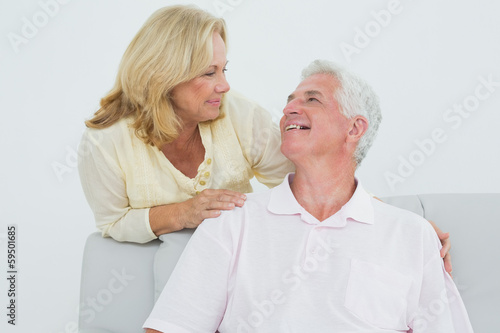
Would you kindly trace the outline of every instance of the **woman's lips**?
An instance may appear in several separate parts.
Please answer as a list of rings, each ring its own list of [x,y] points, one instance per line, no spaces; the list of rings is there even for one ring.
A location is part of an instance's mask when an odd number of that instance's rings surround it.
[[[219,99],[215,99],[211,100],[208,100],[206,103],[212,106],[218,106],[216,107],[220,106],[221,102],[221,100]]]

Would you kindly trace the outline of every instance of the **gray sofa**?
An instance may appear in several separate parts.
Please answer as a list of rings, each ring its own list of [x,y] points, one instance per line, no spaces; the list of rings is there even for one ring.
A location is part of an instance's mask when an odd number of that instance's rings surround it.
[[[382,198],[386,202],[413,211],[427,218],[435,221],[442,230],[451,232],[452,242],[453,276],[467,308],[475,333],[488,333],[497,332],[500,326],[500,243],[498,239],[500,232],[500,194],[428,194]],[[96,232],[89,236],[85,247],[82,270],[79,333],[123,333],[142,332],[141,326],[154,305],[153,265],[155,254],[161,242],[157,240],[146,244],[120,243],[108,238],[103,238]],[[171,248],[173,253],[180,253],[190,237],[192,231],[185,231],[165,235],[163,245]],[[173,254],[171,262],[165,264],[173,267],[178,258]]]

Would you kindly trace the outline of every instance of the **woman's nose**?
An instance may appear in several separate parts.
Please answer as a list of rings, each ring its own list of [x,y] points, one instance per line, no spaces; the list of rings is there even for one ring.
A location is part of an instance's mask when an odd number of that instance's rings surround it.
[[[225,93],[230,90],[230,86],[226,79],[225,75],[221,75],[221,77],[215,87],[216,92],[221,93]]]

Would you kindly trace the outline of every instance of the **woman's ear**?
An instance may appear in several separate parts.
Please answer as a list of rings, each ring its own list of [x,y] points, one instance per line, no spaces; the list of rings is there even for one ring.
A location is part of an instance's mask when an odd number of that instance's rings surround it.
[[[351,119],[351,127],[349,131],[348,138],[348,142],[356,142],[360,140],[363,135],[364,135],[368,128],[368,122],[366,118],[362,116],[355,116],[355,117]]]

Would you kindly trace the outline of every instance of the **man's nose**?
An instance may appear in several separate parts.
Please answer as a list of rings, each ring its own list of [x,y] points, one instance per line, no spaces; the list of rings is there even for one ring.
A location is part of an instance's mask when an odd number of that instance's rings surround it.
[[[299,114],[303,113],[302,112],[298,99],[294,99],[290,101],[289,101],[285,107],[283,111],[284,115]]]

